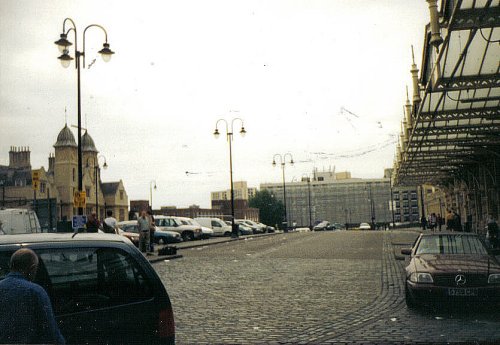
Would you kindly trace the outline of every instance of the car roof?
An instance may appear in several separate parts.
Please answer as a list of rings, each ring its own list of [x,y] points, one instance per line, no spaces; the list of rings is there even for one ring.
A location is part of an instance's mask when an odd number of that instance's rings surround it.
[[[41,243],[63,243],[75,241],[102,242],[123,242],[127,243],[123,236],[114,234],[98,233],[34,233],[30,234],[8,235],[0,235],[0,245],[24,244]]]

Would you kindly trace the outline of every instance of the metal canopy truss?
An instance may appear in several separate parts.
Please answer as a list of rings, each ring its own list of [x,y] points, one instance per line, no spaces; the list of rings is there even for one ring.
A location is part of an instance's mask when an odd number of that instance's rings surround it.
[[[479,165],[500,157],[500,0],[442,0],[439,27],[444,42],[437,48],[432,45],[429,25],[424,46],[422,69],[420,82],[423,86],[420,91],[421,102],[414,102],[410,126],[405,129],[395,168],[394,180],[396,185],[420,185],[426,183],[442,184],[460,175],[460,171],[472,165]]]

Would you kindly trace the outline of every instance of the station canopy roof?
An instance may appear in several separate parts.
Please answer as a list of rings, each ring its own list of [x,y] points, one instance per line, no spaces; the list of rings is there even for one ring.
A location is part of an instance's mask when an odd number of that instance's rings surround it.
[[[443,183],[468,166],[480,164],[485,158],[500,157],[500,27],[500,0],[444,0],[441,4],[440,23],[443,42],[436,50],[430,43],[431,33],[428,25],[423,52],[423,59],[420,82],[424,87],[420,102],[412,115],[412,124],[404,151],[396,168],[395,183],[401,185],[417,185],[425,183],[438,184]]]

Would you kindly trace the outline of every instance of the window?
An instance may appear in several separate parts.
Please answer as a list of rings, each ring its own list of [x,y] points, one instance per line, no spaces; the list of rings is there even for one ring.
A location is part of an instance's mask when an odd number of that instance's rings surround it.
[[[89,199],[90,197],[90,187],[85,187],[86,194],[86,198]]]
[[[122,190],[120,190],[120,200],[123,200],[124,198],[124,191]]]
[[[75,181],[75,168],[73,168],[72,171],[72,179],[74,183]]]
[[[122,208],[120,208],[119,211],[119,221],[124,221],[125,219],[125,210]]]
[[[15,186],[17,187],[21,187],[26,185],[26,180],[20,179],[16,179],[15,182]]]
[[[46,184],[45,182],[41,182],[40,185],[40,193],[45,193],[46,189]]]
[[[56,315],[90,310],[96,308],[109,307],[137,302],[152,298],[153,291],[149,283],[135,261],[126,252],[112,248],[83,248],[65,249],[50,249],[37,251],[40,257],[41,269],[35,280],[47,290],[51,298]]]

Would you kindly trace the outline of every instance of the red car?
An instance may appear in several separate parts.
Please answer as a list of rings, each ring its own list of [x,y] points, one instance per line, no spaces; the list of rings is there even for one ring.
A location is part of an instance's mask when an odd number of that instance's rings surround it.
[[[498,250],[490,251],[475,233],[437,233],[421,234],[415,242],[413,248],[400,250],[402,254],[409,255],[411,259],[406,269],[405,293],[407,306],[412,308],[425,304],[441,304],[445,302],[452,304],[466,304],[479,302],[489,305],[500,303],[500,263],[495,256],[500,254]]]

